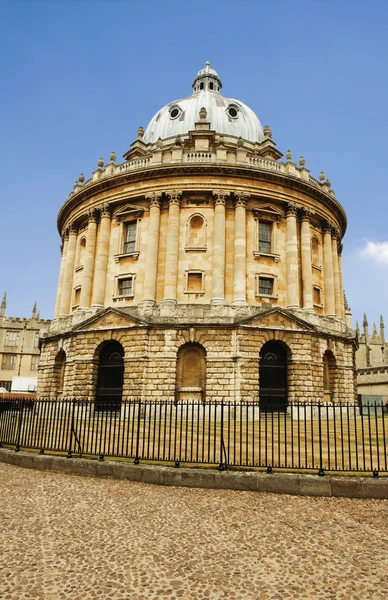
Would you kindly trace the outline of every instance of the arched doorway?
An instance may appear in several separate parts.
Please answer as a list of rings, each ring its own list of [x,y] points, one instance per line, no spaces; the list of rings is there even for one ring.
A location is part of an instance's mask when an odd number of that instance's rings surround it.
[[[287,396],[287,351],[281,343],[274,341],[270,341],[263,345],[260,353],[259,374],[259,387],[260,409],[267,411],[285,411],[288,403]]]
[[[191,401],[196,402],[205,401],[206,375],[206,351],[201,345],[193,343],[187,343],[180,348],[178,352],[177,362],[176,387],[176,397],[178,401]]]
[[[120,343],[116,341],[111,341],[102,346],[99,359],[97,387],[95,405],[96,410],[119,410],[121,405],[123,385],[124,365],[123,356],[124,358],[124,350]]]

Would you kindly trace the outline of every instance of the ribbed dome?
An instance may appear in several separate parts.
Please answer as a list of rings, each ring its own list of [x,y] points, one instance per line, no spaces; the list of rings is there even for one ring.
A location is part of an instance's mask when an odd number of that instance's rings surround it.
[[[203,106],[207,112],[207,120],[211,125],[211,129],[220,134],[229,135],[252,142],[262,142],[264,138],[262,127],[259,120],[253,111],[241,101],[224,97],[219,91],[222,86],[221,81],[216,71],[207,63],[205,68],[199,71],[193,83],[194,93],[187,98],[174,101],[166,105],[155,115],[146,128],[143,139],[143,143],[154,143],[160,138],[165,139],[187,134],[191,130],[195,130],[195,124],[199,119],[199,111]]]

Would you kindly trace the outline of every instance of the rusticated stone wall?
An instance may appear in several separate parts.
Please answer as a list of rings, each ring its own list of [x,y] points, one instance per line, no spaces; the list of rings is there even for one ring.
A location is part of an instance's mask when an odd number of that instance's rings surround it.
[[[259,370],[260,350],[265,343],[272,340],[278,340],[286,350],[288,359],[288,401],[324,401],[323,372],[323,356],[328,349],[335,358],[334,384],[331,400],[338,402],[353,402],[355,398],[354,352],[353,341],[334,336],[324,336],[314,331],[270,329],[251,325],[231,325],[207,326],[198,324],[194,327],[144,325],[105,330],[96,330],[74,332],[67,337],[60,336],[45,340],[42,351],[38,395],[42,397],[63,397],[94,398],[97,382],[99,353],[103,343],[115,339],[122,345],[124,352],[124,378],[123,399],[137,398],[145,400],[176,400],[176,370],[178,349],[184,344],[193,343],[202,346],[206,354],[206,401],[257,401],[259,397]],[[57,390],[55,360],[60,348],[66,353],[66,361],[63,389]]]

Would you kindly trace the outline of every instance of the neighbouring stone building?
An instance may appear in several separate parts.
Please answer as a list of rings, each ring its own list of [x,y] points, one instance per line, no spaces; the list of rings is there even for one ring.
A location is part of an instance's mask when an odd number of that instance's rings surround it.
[[[142,126],[120,165],[113,152],[107,165],[102,159],[87,182],[82,173],[58,214],[58,229],[63,243],[55,315],[43,344],[39,372],[38,391],[42,396],[92,398],[103,404],[129,398],[187,401],[231,400],[258,401],[266,408],[293,400],[355,400],[355,334],[346,323],[341,264],[341,240],[346,230],[346,216],[323,172],[317,181],[311,176],[302,156],[296,165],[289,150],[284,157],[274,144],[269,126],[263,128],[254,112],[240,101],[222,96],[220,76],[207,64],[194,78],[192,95],[170,103],[159,110],[144,130]]]
[[[51,321],[41,319],[35,304],[34,305],[31,318],[6,317],[6,295],[5,293],[0,308],[0,386],[10,391],[13,377],[38,377],[38,366],[40,353],[39,342],[40,335],[47,331]]]
[[[380,316],[379,332],[377,332],[377,328],[375,323],[373,323],[372,335],[369,334],[368,321],[367,316],[364,312],[361,334],[358,323],[356,323],[356,332],[358,339],[358,348],[356,352],[357,384],[357,390],[359,394],[377,396],[381,396],[384,403],[388,402],[388,343],[385,339],[385,329],[383,315]]]

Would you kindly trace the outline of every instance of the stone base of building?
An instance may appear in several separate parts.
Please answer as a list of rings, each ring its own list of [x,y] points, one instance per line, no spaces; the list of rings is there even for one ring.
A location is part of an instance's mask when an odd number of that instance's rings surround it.
[[[355,402],[354,335],[338,319],[320,316],[303,311],[269,307],[189,305],[177,305],[168,311],[163,307],[162,316],[157,304],[154,308],[106,309],[89,313],[80,311],[73,316],[55,320],[43,343],[39,368],[38,396],[43,397],[61,397],[95,398],[98,390],[104,387],[102,372],[102,356],[110,347],[112,360],[122,359],[122,399],[194,401],[259,401],[264,388],[279,387],[284,401],[316,401]],[[271,383],[271,360],[275,361],[282,384]]]

